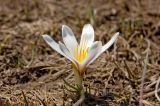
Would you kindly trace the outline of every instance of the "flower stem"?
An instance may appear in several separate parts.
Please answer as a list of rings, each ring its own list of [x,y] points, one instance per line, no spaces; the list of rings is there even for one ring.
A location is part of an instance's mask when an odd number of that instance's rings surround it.
[[[78,91],[80,95],[80,99],[72,106],[78,106],[83,103],[83,102],[85,98],[85,94],[83,86],[83,78],[77,73],[79,72],[75,72],[75,78],[79,91]]]
[[[81,75],[80,77],[80,74],[76,71],[74,72],[76,84],[81,92],[82,89],[83,91],[83,79]]]
[[[76,84],[78,88],[78,91],[80,95],[80,99],[72,106],[78,106],[83,102],[85,98],[85,94],[83,86],[83,78],[79,73],[79,71],[75,68],[74,67],[74,72]]]

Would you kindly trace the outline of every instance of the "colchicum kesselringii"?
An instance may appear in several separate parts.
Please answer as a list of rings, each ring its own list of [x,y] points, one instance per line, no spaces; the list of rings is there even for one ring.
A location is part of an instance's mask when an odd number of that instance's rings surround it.
[[[49,45],[56,51],[68,59],[73,63],[74,71],[75,78],[77,85],[83,89],[82,82],[82,77],[85,71],[87,66],[90,64],[99,56],[105,51],[115,42],[119,35],[119,32],[115,33],[109,42],[102,46],[102,42],[100,41],[94,41],[94,30],[91,24],[85,24],[83,28],[80,43],[79,45],[72,31],[68,26],[64,25],[62,27],[62,36],[64,44],[62,42],[56,43],[50,36],[46,35],[42,35],[44,39],[47,43]]]

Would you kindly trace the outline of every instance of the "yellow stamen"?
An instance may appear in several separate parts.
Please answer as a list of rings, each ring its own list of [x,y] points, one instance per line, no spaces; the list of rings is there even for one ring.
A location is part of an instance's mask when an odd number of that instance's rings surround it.
[[[87,48],[85,47],[77,47],[76,50],[76,60],[80,62],[82,62],[86,56],[89,50],[88,46]]]

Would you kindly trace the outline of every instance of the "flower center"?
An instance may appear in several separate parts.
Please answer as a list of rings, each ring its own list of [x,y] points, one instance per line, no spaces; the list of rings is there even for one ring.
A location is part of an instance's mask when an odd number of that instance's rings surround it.
[[[89,50],[89,47],[77,47],[76,50],[76,60],[81,63],[83,61],[87,54]]]

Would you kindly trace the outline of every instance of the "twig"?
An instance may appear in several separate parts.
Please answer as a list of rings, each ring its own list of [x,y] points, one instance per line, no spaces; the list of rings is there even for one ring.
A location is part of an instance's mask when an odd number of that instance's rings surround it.
[[[72,75],[73,77],[74,72],[70,73],[65,79],[66,80],[68,80]]]
[[[27,99],[23,91],[22,90],[22,94],[24,99],[25,106],[29,106],[28,100]]]
[[[114,60],[113,62],[119,70],[123,72],[125,75],[127,79],[129,75],[128,74],[128,73],[121,68],[120,67]]]
[[[128,65],[126,61],[124,61],[124,63],[126,67],[128,74],[129,78],[133,79],[134,77],[134,76]]]
[[[155,90],[155,95],[159,102],[160,102],[160,97],[158,95],[158,89],[160,81],[160,77],[157,81],[156,87]]]
[[[42,106],[47,106],[47,105],[44,98],[35,92],[34,92],[39,101],[44,105]]]
[[[153,96],[155,93],[155,91],[152,91],[148,93],[144,95],[143,94],[143,99],[147,98],[148,97]],[[159,90],[158,88],[157,93],[160,92],[160,88]]]
[[[146,39],[146,40],[148,44],[148,46],[146,50],[146,57],[144,61],[144,67],[141,80],[141,84],[140,93],[140,97],[139,106],[143,106],[143,102],[142,104],[143,98],[143,92],[144,80],[146,75],[147,69],[148,57],[150,48],[150,44],[149,40]]]
[[[145,87],[145,91],[149,91],[152,86],[156,84],[156,81],[153,82]]]
[[[33,63],[35,54],[34,48],[32,48],[31,56],[31,60],[30,61],[27,65],[26,68],[30,68],[28,67]]]
[[[74,104],[72,105],[74,106],[78,106],[82,104],[85,99],[85,95],[83,89],[81,92],[81,96],[79,100]]]
[[[104,89],[106,89],[108,85],[109,79],[110,81],[113,76],[113,72],[115,71],[115,67],[109,72],[109,76],[106,82],[105,81],[105,85]]]

